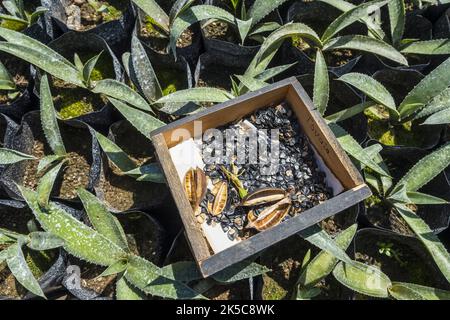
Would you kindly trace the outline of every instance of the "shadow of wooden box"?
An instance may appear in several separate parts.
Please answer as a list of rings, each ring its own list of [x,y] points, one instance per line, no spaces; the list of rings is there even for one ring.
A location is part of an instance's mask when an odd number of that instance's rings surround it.
[[[305,229],[362,201],[371,195],[371,191],[364,182],[360,174],[339,144],[332,132],[321,116],[314,108],[311,100],[297,79],[293,77],[273,84],[221,104],[216,105],[196,114],[189,116],[153,131],[151,137],[160,163],[184,225],[187,238],[196,261],[203,276],[208,277],[236,263],[248,258],[278,242]],[[300,125],[324,163],[339,181],[344,190],[330,199],[300,214],[236,244],[224,250],[214,254],[211,250],[195,217],[170,154],[169,149],[181,142],[175,133],[176,139],[172,140],[172,133],[178,129],[186,130],[194,137],[194,121],[202,121],[202,134],[206,129],[216,128],[235,121],[252,113],[258,109],[283,102],[287,102],[295,113]]]

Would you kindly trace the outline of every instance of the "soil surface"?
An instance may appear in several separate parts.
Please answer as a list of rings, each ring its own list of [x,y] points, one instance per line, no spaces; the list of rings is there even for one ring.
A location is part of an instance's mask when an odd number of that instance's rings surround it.
[[[122,174],[109,160],[108,162],[109,168],[105,169],[105,173],[101,178],[99,187],[101,189],[106,202],[109,206],[119,211],[125,211],[133,208],[142,207],[151,207],[156,198],[161,200],[161,195],[164,191],[165,186],[157,187],[154,183],[146,182],[140,182],[133,178]],[[136,130],[136,129],[126,122],[121,122],[120,126],[114,127],[114,139],[116,144],[139,166],[149,163],[154,161],[154,149],[150,141]]]
[[[214,21],[203,26],[203,30],[205,38],[211,39],[215,39],[235,43],[239,43],[239,38],[234,31],[226,22],[220,21]]]
[[[68,5],[65,9],[67,17],[67,22],[68,27],[77,31],[85,31],[93,28],[103,23],[120,19],[123,13],[127,8],[129,1],[121,0],[72,0],[69,6]]]
[[[60,126],[62,136],[66,146],[67,155],[65,164],[58,178],[55,183],[53,195],[65,199],[73,199],[77,197],[76,190],[79,188],[86,188],[89,182],[90,166],[92,161],[91,148],[91,137],[89,133],[86,129],[82,130],[67,126]],[[26,164],[23,179],[23,185],[35,189],[41,176],[43,175],[43,171],[37,174],[37,168],[40,160],[28,160]],[[39,159],[52,153],[49,147],[44,143],[45,139],[41,129],[34,127],[32,130],[35,138],[31,154]]]

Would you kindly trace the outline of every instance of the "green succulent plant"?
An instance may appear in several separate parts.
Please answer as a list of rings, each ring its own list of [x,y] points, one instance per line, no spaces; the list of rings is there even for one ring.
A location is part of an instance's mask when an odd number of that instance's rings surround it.
[[[24,0],[2,0],[2,5],[5,9],[7,13],[0,13],[1,27],[5,27],[10,29],[20,31],[32,25],[37,22],[38,18],[43,14],[49,10],[42,6],[37,6],[32,13],[27,10],[26,2],[32,2],[27,0],[24,5]]]
[[[263,35],[276,29],[280,26],[277,22],[261,22],[264,18],[287,0],[256,0],[247,11],[245,1],[240,1],[240,10],[238,10],[239,2],[237,1],[232,2],[234,14],[216,6],[208,5],[198,5],[187,8],[174,17],[170,30],[170,45],[173,53],[176,55],[176,41],[188,27],[195,23],[206,20],[210,21],[215,20],[223,21],[234,28],[240,36],[241,43],[243,46],[248,38],[262,43]]]
[[[432,112],[441,107],[445,104],[445,99],[448,95],[448,87],[450,84],[450,59],[448,59],[440,65],[418,83],[404,98],[402,102],[397,106],[392,96],[384,86],[376,80],[369,76],[357,73],[349,73],[342,76],[338,79],[354,87],[365,94],[368,100],[366,103],[359,104],[327,117],[326,119],[331,122],[338,122],[349,118],[361,112],[365,112],[369,119],[369,132],[375,132],[372,137],[387,145],[393,145],[417,143],[414,139],[414,135],[419,136],[421,135],[420,131],[415,131],[424,127],[420,126],[420,119],[425,114]],[[426,121],[421,125],[426,125],[430,123]]]

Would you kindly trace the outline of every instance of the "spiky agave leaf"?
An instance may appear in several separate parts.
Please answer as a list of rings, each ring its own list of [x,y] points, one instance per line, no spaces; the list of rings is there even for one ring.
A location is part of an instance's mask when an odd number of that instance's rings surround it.
[[[232,94],[227,91],[221,89],[213,88],[200,87],[198,88],[194,88],[182,90],[177,91],[170,94],[162,97],[154,103],[156,104],[173,103],[203,102],[221,103],[229,100],[235,98]]]
[[[314,76],[314,86],[313,101],[314,105],[322,116],[325,112],[328,104],[330,87],[329,84],[329,80],[328,69],[324,58],[322,52],[318,49],[316,53],[316,58]]]
[[[392,0],[388,2],[389,20],[390,22],[391,40],[394,47],[398,47],[403,37],[405,27],[406,15],[405,5],[404,0]]]
[[[391,287],[388,289],[390,296],[391,296],[398,300],[450,300],[450,292],[448,291],[430,287],[420,285],[411,283],[393,282]]]
[[[61,168],[64,164],[64,162],[61,162],[46,173],[45,174],[41,179],[40,177],[39,183],[37,187],[37,191],[38,201],[39,206],[43,208],[47,207],[53,187],[58,174]]]
[[[158,4],[155,0],[132,0],[141,10],[153,20],[158,27],[162,28],[165,32],[169,33],[169,23],[170,23],[168,15],[164,11]]]
[[[303,269],[297,284],[300,286],[299,290],[304,290],[313,286],[319,282],[331,273],[339,260],[333,255],[325,251],[322,251],[314,257]],[[357,229],[357,225],[354,224],[337,235],[335,239],[336,244],[343,250],[347,250],[349,246],[353,239]]]
[[[8,42],[0,42],[0,50],[9,53],[34,65],[61,80],[82,87],[84,87],[83,81],[77,68],[61,55],[52,49],[38,41],[19,32],[0,27],[0,37],[6,40]]]
[[[426,156],[420,160],[398,181],[397,186],[404,184],[407,191],[416,191],[418,190],[429,182],[448,166],[450,165],[450,143],[447,143],[446,145]]]
[[[250,8],[247,14],[248,17],[252,19],[252,26],[255,26],[257,24],[268,15],[280,6],[285,2],[288,0],[256,0]]]
[[[45,298],[45,295],[42,290],[38,282],[34,276],[27,263],[21,248],[22,244],[20,242],[12,245],[7,249],[8,253],[8,256],[6,260],[9,269],[15,278],[21,285],[34,294],[41,297]]]
[[[405,44],[401,50],[402,53],[409,54],[435,55],[441,55],[450,54],[450,39],[436,39],[434,40],[417,41]]]
[[[145,299],[145,295],[139,290],[132,285],[126,280],[124,276],[120,276],[116,283],[116,299],[119,300],[143,300]]]
[[[163,275],[161,270],[152,263],[140,257],[135,256],[131,256],[128,261],[128,266],[125,275],[126,280],[139,289],[148,294],[165,298],[180,299],[198,299],[203,298],[202,296],[184,284],[174,279],[166,278],[167,274]]]
[[[397,211],[406,222],[416,235],[423,244],[434,260],[436,264],[446,279],[450,282],[450,254],[442,243],[439,239],[433,232],[424,220],[404,205],[397,204],[395,207]]]
[[[43,209],[38,205],[38,194],[30,189],[19,186],[20,192],[43,229],[48,232],[64,240],[64,249],[72,255],[85,261],[103,266],[109,266],[119,260],[126,258],[127,253],[114,243],[96,231],[76,219],[55,203],[49,202],[47,208]]]
[[[128,122],[132,125],[141,133],[148,138],[151,132],[156,129],[166,124],[149,114],[139,110],[131,107],[121,101],[112,98],[108,98],[109,100],[120,113],[126,118]]]
[[[272,270],[267,267],[251,261],[243,261],[227,268],[211,276],[215,280],[222,283],[230,283],[264,274]]]
[[[64,242],[61,238],[46,232],[37,231],[31,232],[28,236],[29,240],[26,244],[29,248],[33,250],[40,251],[55,249],[64,246]]]
[[[117,218],[108,211],[105,205],[91,193],[84,189],[78,189],[77,193],[89,218],[90,221],[96,231],[115,244],[125,251],[129,251],[128,245],[125,233]]]
[[[126,153],[117,145],[112,141],[107,138],[107,137],[92,129],[91,131],[93,132],[103,151],[111,162],[124,173],[132,170],[136,168],[136,165]]]
[[[64,144],[59,128],[57,120],[56,111],[54,107],[53,100],[47,75],[45,74],[41,77],[40,84],[40,110],[41,124],[44,134],[49,145],[52,150],[56,155],[63,156],[66,154],[66,150]]]
[[[384,298],[388,298],[388,288],[391,287],[391,282],[387,275],[382,272],[381,270],[376,267],[367,265],[360,262],[354,261],[352,265],[346,264],[343,262],[339,262],[333,271],[334,277],[343,285],[354,291],[373,297]],[[357,269],[354,265],[358,265]]]
[[[0,148],[0,164],[2,165],[11,164],[26,160],[33,160],[37,159],[34,156],[25,154],[11,149],[4,148]]]

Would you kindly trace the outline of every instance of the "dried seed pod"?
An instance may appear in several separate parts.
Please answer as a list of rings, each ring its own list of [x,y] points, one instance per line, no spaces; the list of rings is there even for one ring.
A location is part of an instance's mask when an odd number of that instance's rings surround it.
[[[198,168],[191,168],[186,174],[184,180],[184,187],[187,197],[194,211],[198,207],[205,196],[207,190],[206,175],[201,169],[197,167]]]
[[[226,182],[222,181],[219,186],[211,209],[211,213],[213,216],[217,216],[221,214],[225,208],[227,203],[228,195],[228,187]]]
[[[279,201],[285,198],[287,194],[285,190],[278,188],[261,188],[246,196],[243,200],[241,204],[243,206],[255,206],[263,204],[272,202]]]
[[[290,210],[291,208],[291,202],[289,197],[285,197],[285,198],[265,209],[255,218],[253,211],[249,211],[248,218],[249,223],[247,224],[246,228],[253,228],[259,231],[263,231],[267,229],[280,223]]]

